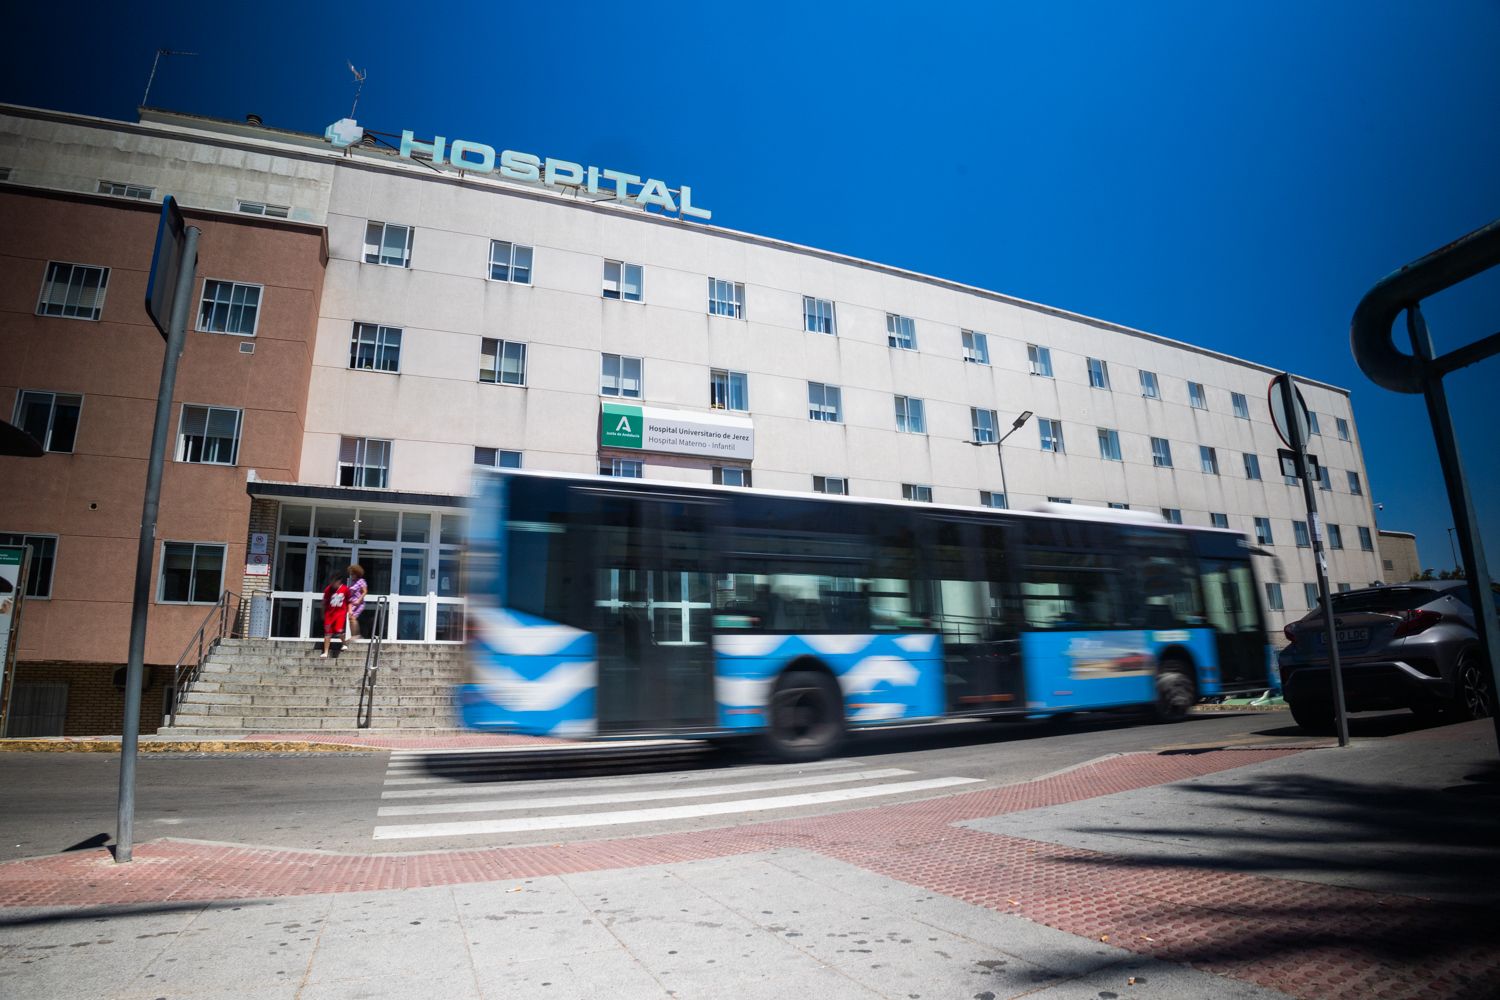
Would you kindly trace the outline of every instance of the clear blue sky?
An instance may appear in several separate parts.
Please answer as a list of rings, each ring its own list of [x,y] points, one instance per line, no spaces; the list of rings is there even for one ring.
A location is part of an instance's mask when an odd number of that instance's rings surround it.
[[[72,7],[65,26],[45,5],[29,4],[10,15],[12,49],[0,71],[0,99],[131,120],[159,45],[200,54],[162,62],[151,104],[233,119],[255,111],[270,125],[315,131],[348,112],[353,90],[346,57],[370,72],[357,117],[370,127],[467,138],[689,183],[717,223],[951,278],[1182,339],[1351,388],[1381,527],[1417,531],[1424,566],[1449,567],[1449,514],[1421,398],[1379,390],[1359,372],[1348,349],[1348,320],[1360,296],[1385,273],[1500,215],[1500,3],[936,3],[403,3],[372,0],[358,5],[153,3],[149,12],[122,17],[119,6]],[[1500,357],[1448,379],[1492,564],[1500,562],[1500,438],[1492,397],[1500,387]],[[1500,330],[1500,275],[1431,301],[1427,311],[1441,350]]]

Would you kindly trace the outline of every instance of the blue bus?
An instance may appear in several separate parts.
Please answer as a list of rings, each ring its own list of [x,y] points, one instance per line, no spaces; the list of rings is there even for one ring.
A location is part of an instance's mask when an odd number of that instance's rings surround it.
[[[486,476],[470,524],[468,674],[457,693],[463,723],[477,729],[572,737],[663,735],[717,739],[753,736],[780,759],[811,760],[832,752],[852,727],[953,717],[1040,716],[1084,710],[1143,707],[1165,722],[1183,718],[1202,697],[1265,691],[1273,661],[1246,539],[1233,531],[1173,525],[1144,513],[1058,505],[1034,513],[599,477],[509,471]]]

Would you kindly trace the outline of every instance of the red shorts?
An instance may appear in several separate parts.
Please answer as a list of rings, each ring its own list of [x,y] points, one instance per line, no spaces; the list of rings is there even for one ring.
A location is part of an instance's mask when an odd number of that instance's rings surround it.
[[[343,634],[345,627],[347,611],[346,607],[341,606],[336,608],[325,608],[323,615],[325,635],[337,637]]]

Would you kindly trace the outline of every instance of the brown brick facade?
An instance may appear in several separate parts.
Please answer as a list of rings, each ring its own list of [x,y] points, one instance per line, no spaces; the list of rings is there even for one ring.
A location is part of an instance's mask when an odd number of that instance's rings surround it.
[[[65,721],[61,732],[17,733],[19,719],[13,718],[8,735],[50,735],[83,736],[120,734],[123,727],[124,691],[113,683],[117,664],[99,664],[20,661],[16,665],[17,670],[12,702],[12,712],[23,700],[25,687],[32,685],[64,684],[67,688]],[[139,732],[145,734],[157,732],[162,722],[165,690],[170,686],[171,666],[147,664],[147,682],[142,691]]]

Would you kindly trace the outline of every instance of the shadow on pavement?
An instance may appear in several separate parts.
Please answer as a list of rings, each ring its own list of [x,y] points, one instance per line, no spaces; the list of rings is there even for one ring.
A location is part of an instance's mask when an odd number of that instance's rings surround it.
[[[238,910],[246,907],[275,905],[275,899],[243,901],[190,901],[88,906],[48,907],[46,912],[17,915],[7,915],[0,910],[0,928],[15,928],[85,922],[136,916],[150,916],[223,909]]]
[[[100,833],[62,849],[60,853],[67,853],[98,848],[106,846],[111,839],[111,835],[107,833]]]

